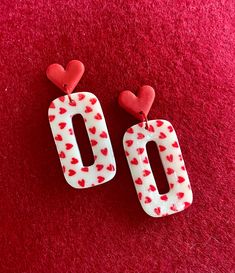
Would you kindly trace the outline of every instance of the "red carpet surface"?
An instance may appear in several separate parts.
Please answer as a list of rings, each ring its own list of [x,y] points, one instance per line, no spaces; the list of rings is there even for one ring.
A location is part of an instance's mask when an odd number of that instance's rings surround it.
[[[235,45],[234,16],[235,6],[233,0],[169,1],[164,0],[154,1],[112,1],[80,0],[62,1],[10,1],[2,0],[0,4],[0,59],[1,99],[0,103],[1,123],[0,153],[1,175],[0,192],[0,273],[31,273],[67,272],[90,273],[205,273],[234,272],[234,168],[232,139],[234,132],[234,49]],[[118,92],[127,89],[136,92],[141,85],[152,85],[156,91],[156,97],[149,115],[150,119],[162,118],[171,121],[177,132],[194,194],[194,201],[191,207],[180,213],[159,219],[148,217],[139,204],[122,146],[122,137],[127,128],[138,122],[117,105]],[[113,180],[101,186],[83,190],[75,190],[67,184],[63,176],[48,121],[47,113],[50,102],[63,93],[46,78],[45,72],[48,65],[57,62],[64,66],[72,59],[81,60],[85,66],[85,72],[76,90],[93,92],[100,100],[106,119],[117,163],[117,174]],[[89,152],[83,158],[89,161]]]

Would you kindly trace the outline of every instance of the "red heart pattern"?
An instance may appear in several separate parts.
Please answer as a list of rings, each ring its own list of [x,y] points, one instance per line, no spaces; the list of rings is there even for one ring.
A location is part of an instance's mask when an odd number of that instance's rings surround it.
[[[66,122],[62,122],[58,124],[60,128],[60,129],[64,129],[66,125]]]
[[[71,164],[77,164],[79,162],[78,159],[77,159],[73,157],[71,160]]]
[[[85,185],[85,180],[83,179],[79,180],[78,179],[78,184],[82,187],[86,186]]]
[[[143,153],[144,152],[144,148],[137,148],[137,151],[139,155]]]
[[[123,142],[125,153],[132,176],[139,200],[145,212],[151,216],[156,217],[161,217],[173,214],[181,211],[188,207],[192,202],[192,193],[188,176],[185,167],[177,136],[171,124],[165,120],[150,120],[148,123],[148,129],[146,129],[143,122],[135,125],[127,129],[123,139]],[[169,192],[165,194],[159,194],[157,187],[151,168],[148,158],[146,147],[147,141],[154,141],[157,145],[160,156],[170,188]]]
[[[72,102],[67,95],[56,99],[49,105],[49,120],[51,128],[66,181],[74,188],[86,188],[102,184],[112,179],[116,172],[116,165],[110,140],[102,109],[98,100],[94,94],[87,92],[82,92],[71,94]],[[72,116],[77,114],[81,114],[83,118],[94,156],[94,164],[90,166],[83,166],[78,145],[73,131]]]
[[[93,117],[97,120],[101,120],[102,118],[101,114],[99,113],[98,113]]]
[[[154,191],[152,192],[156,191],[156,187],[154,185],[150,185],[148,191]]]
[[[102,170],[104,167],[104,165],[102,164],[98,164],[96,165],[97,171],[98,171]]]

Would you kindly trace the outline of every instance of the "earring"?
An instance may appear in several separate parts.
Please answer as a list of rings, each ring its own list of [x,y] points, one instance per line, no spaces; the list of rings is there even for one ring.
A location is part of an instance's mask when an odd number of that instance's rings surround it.
[[[125,132],[123,140],[124,149],[139,200],[145,212],[152,217],[161,217],[182,211],[192,203],[193,197],[189,180],[176,134],[170,122],[165,120],[147,120],[147,116],[154,100],[155,92],[153,88],[149,86],[142,86],[139,91],[138,96],[136,96],[130,91],[124,91],[119,94],[119,104],[128,112],[138,118],[142,122],[131,127]],[[154,141],[157,145],[161,160],[170,189],[168,193],[164,194],[159,194],[149,161],[146,149],[146,144],[150,141]]]
[[[50,125],[59,156],[65,179],[73,188],[87,188],[99,185],[109,181],[115,176],[116,170],[116,165],[107,127],[100,103],[96,96],[89,92],[82,92],[71,94],[78,83],[84,72],[84,66],[79,60],[70,61],[65,70],[60,64],[53,64],[49,66],[46,72],[48,78],[58,87],[67,94],[56,99],[50,104],[48,113]],[[93,153],[94,159],[94,164],[90,166],[84,166],[81,157],[74,133],[72,118],[75,114],[80,114],[83,118]]]

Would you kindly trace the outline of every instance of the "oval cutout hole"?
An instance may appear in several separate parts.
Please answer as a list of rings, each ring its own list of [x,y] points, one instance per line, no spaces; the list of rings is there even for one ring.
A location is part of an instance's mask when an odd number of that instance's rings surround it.
[[[166,194],[170,190],[164,170],[160,157],[158,149],[156,143],[153,141],[151,141],[146,144],[146,148],[149,160],[150,165],[152,169],[153,175],[154,176],[157,187],[160,194]]]
[[[85,125],[83,118],[80,114],[76,114],[78,115],[73,116],[72,120],[74,132],[78,146],[78,147],[80,151],[82,161],[84,166],[89,166],[94,164],[94,157],[89,139]]]

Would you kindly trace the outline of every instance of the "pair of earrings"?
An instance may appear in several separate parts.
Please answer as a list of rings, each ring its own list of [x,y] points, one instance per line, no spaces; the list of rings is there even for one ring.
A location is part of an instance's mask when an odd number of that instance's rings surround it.
[[[147,116],[153,102],[155,95],[154,89],[149,86],[144,86],[140,89],[137,97],[130,91],[124,91],[119,94],[119,102],[120,106],[140,120],[141,122],[127,129],[124,135],[123,142],[125,153],[139,200],[145,212],[149,215],[155,217],[161,217],[179,212],[188,207],[192,202],[192,193],[190,184],[176,134],[171,123],[165,120],[147,120]],[[53,64],[48,67],[47,72],[47,77],[57,86],[67,94],[56,99],[49,105],[49,121],[59,156],[65,179],[72,187],[81,189],[99,185],[109,181],[116,175],[116,165],[112,147],[108,131],[102,109],[99,101],[95,95],[89,92],[72,93],[78,83],[84,72],[84,66],[79,60],[70,61],[65,70],[60,64]],[[84,167],[73,129],[72,118],[75,114],[80,114],[83,118],[91,146],[94,157],[94,165]],[[169,192],[165,194],[160,194],[157,188],[155,180],[150,166],[146,149],[146,144],[150,141],[154,141],[157,145],[160,156],[169,186]]]

